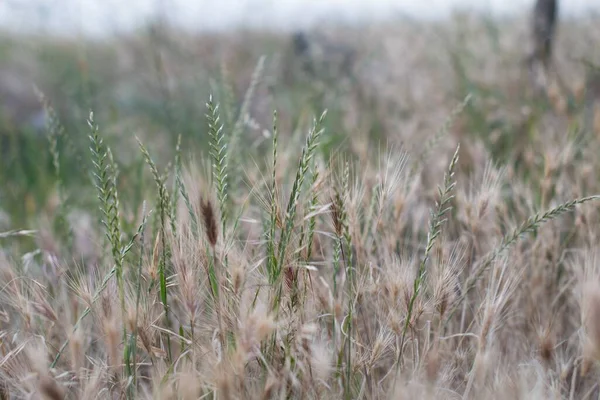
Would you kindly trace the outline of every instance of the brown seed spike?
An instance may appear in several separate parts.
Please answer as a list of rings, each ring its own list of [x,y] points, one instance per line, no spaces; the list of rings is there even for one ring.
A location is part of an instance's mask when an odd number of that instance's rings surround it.
[[[218,234],[218,227],[214,210],[213,206],[210,200],[201,200],[201,210],[204,223],[208,240],[211,246],[214,248],[217,242]]]
[[[63,388],[52,378],[48,376],[41,376],[39,383],[39,391],[43,398],[50,400],[61,400],[65,398],[65,392]]]
[[[0,379],[0,400],[7,400],[10,398],[10,394],[7,386],[2,379],[1,381]]]

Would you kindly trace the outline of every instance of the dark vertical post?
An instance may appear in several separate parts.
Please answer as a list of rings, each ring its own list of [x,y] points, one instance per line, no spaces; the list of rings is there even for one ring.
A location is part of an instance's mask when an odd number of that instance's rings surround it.
[[[558,16],[558,7],[557,0],[537,0],[534,8],[532,29],[533,43],[533,51],[530,57],[530,63],[540,63],[546,68],[551,60]]]

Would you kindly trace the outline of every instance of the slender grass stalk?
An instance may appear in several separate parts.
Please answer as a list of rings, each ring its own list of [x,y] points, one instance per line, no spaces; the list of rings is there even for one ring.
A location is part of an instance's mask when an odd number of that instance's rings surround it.
[[[408,304],[406,319],[403,328],[400,341],[400,346],[396,363],[396,369],[399,369],[403,354],[403,350],[407,332],[410,325],[414,309],[414,304],[421,291],[427,272],[427,265],[431,251],[437,239],[441,233],[443,225],[446,221],[445,215],[451,210],[450,202],[454,196],[452,193],[455,187],[456,183],[454,179],[455,168],[458,162],[460,145],[458,145],[449,165],[447,173],[445,175],[443,188],[438,188],[440,198],[436,203],[436,208],[431,214],[424,256],[421,261],[415,278],[413,284],[413,291]],[[393,382],[395,386],[396,378]]]
[[[346,320],[346,335],[345,339],[346,357],[346,382],[345,395],[346,399],[352,399],[352,389],[351,385],[352,379],[352,359],[353,329],[355,290],[356,289],[355,274],[352,251],[352,239],[350,233],[349,223],[347,210],[350,193],[349,187],[350,173],[349,163],[346,161],[344,171],[342,185],[343,190],[341,215],[342,225],[342,232],[344,244],[342,248],[342,253],[348,278],[348,314]]]
[[[171,197],[171,209],[170,216],[171,226],[171,230],[174,236],[178,235],[177,234],[177,211],[181,190],[180,186],[182,182],[181,180],[176,178],[173,182],[173,187]],[[181,133],[178,137],[176,148],[174,164],[175,176],[181,169]]]
[[[136,305],[134,325],[133,330],[130,336],[130,340],[128,344],[128,350],[127,354],[130,354],[131,361],[126,359],[126,365],[128,369],[128,374],[132,382],[129,393],[130,398],[134,398],[137,390],[137,349],[138,327],[139,309],[141,297],[142,273],[143,260],[145,252],[145,228],[147,221],[146,204],[144,201],[142,209],[142,228],[140,231],[140,243],[141,245],[135,284],[136,284]]]
[[[352,355],[353,333],[353,312],[355,297],[355,287],[354,270],[352,256],[352,239],[350,234],[348,214],[347,210],[349,198],[349,188],[350,172],[349,163],[345,162],[342,178],[342,194],[336,187],[332,201],[333,207],[333,211],[332,215],[336,240],[334,250],[334,298],[338,296],[339,290],[337,279],[340,267],[340,256],[344,266],[344,273],[346,277],[346,293],[348,305],[348,313],[344,319],[342,328],[342,332],[345,332],[343,344],[338,359],[340,364],[344,360],[345,367],[344,388],[344,398],[352,398],[351,381],[352,383]]]
[[[157,168],[148,151],[139,139],[140,138],[136,138],[142,153],[151,171],[158,189],[158,200],[160,224],[161,252],[158,271],[159,277],[159,284],[160,300],[163,305],[165,322],[168,328],[170,326],[168,302],[166,271],[167,254],[166,229],[167,220],[169,213],[169,195],[163,178],[159,173]],[[170,335],[166,335],[168,358],[171,359]]]
[[[278,139],[277,116],[277,112],[274,110],[273,117],[273,131],[272,154],[272,172],[270,192],[270,198],[271,202],[269,228],[267,239],[267,272],[269,277],[274,276],[277,261],[275,251],[275,239],[278,216],[277,191],[276,173],[277,167],[277,146]]]
[[[313,166],[311,174],[312,177],[311,182],[311,186],[313,189],[313,193],[311,199],[309,208],[309,212],[312,213],[308,223],[307,244],[306,260],[308,261],[311,259],[312,253],[313,241],[316,224],[316,215],[314,214],[317,209],[318,201],[318,192],[315,187],[315,185],[319,177],[319,172],[316,166]]]

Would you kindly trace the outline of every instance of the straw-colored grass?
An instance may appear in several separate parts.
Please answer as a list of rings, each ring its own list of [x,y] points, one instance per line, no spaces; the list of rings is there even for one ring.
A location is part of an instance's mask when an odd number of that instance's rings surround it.
[[[366,27],[356,45],[363,60],[348,81],[297,74],[289,54],[259,56],[263,49],[282,45],[266,33],[257,47],[223,40],[221,64],[211,60],[200,64],[216,74],[200,102],[180,97],[192,72],[175,63],[174,48],[156,46],[157,97],[166,106],[128,115],[142,125],[132,130],[110,119],[100,100],[77,126],[77,114],[55,110],[51,89],[38,94],[50,117],[48,159],[48,187],[35,198],[36,207],[5,206],[25,227],[8,223],[0,238],[0,398],[81,399],[102,398],[213,399],[264,398],[381,399],[591,399],[600,397],[600,260],[597,245],[600,234],[599,134],[589,122],[589,97],[581,94],[578,56],[593,60],[599,50],[586,43],[600,37],[595,26],[566,21],[558,40],[557,63],[570,93],[550,85],[545,98],[531,94],[520,55],[523,23],[460,19],[447,25]],[[7,189],[25,184],[19,176],[1,174]],[[216,37],[197,42],[183,35],[179,40],[216,49]],[[90,140],[80,147],[78,137],[85,128]],[[125,72],[124,84],[138,78]]]

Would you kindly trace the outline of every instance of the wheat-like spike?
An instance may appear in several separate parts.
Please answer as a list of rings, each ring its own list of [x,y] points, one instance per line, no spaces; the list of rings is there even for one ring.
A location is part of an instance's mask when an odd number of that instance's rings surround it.
[[[293,228],[297,206],[305,176],[307,172],[320,138],[323,132],[322,125],[327,112],[325,110],[318,120],[314,119],[312,128],[307,136],[305,145],[302,152],[297,169],[296,176],[293,183],[286,211],[285,220],[279,244],[277,264],[275,271],[274,278],[278,278],[281,272],[281,265],[284,261],[285,251]]]
[[[95,169],[94,175],[96,179],[95,185],[98,191],[98,197],[100,201],[100,208],[103,214],[102,223],[106,230],[105,234],[111,246],[111,251],[114,263],[121,308],[121,312],[125,314],[125,298],[123,276],[123,267],[121,255],[123,251],[121,240],[121,232],[118,195],[117,190],[117,167],[111,152],[109,148],[105,146],[102,139],[99,135],[99,128],[94,122],[93,112],[91,112],[88,119],[88,125],[92,131],[90,136],[92,158]]]
[[[212,174],[216,184],[217,194],[223,232],[225,232],[227,217],[228,180],[227,167],[227,145],[225,140],[223,126],[220,121],[219,109],[219,105],[214,103],[211,95],[207,104],[208,112],[206,115],[209,127],[210,143],[210,154],[212,158]]]
[[[591,201],[600,200],[600,195],[592,195],[567,202],[549,210],[531,216],[518,227],[508,234],[504,236],[499,245],[486,256],[476,268],[466,281],[464,286],[465,288],[455,305],[451,310],[445,321],[447,323],[455,313],[460,303],[475,286],[477,282],[498,257],[525,235],[538,229],[541,225],[575,209],[576,206]]]
[[[277,164],[277,143],[278,139],[277,116],[277,111],[275,110],[273,114],[273,132],[272,155],[272,179],[270,191],[270,198],[271,202],[269,231],[267,241],[267,271],[270,279],[274,279],[274,274],[276,262],[275,249],[275,235],[277,223],[277,215],[278,211],[277,200],[276,172]]]

